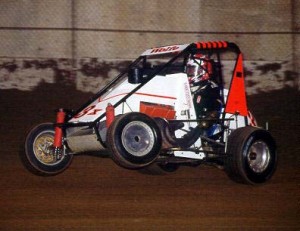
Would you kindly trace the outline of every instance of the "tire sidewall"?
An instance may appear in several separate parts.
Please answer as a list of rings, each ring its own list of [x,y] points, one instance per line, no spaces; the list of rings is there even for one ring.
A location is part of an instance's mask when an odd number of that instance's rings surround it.
[[[277,164],[276,146],[274,141],[270,134],[266,131],[261,129],[253,132],[245,142],[243,148],[242,153],[243,154],[239,156],[242,158],[239,162],[243,164],[242,168],[240,169],[244,169],[243,175],[245,175],[244,177],[250,181],[250,183],[258,184],[259,183],[263,183],[271,178],[276,168]],[[250,166],[247,159],[247,154],[249,150],[253,143],[259,141],[263,141],[268,146],[270,153],[270,159],[267,167],[263,172],[259,173],[254,172],[250,167]]]
[[[161,135],[158,127],[154,120],[148,116],[144,114],[140,113],[129,113],[120,118],[114,126],[113,136],[114,146],[118,153],[123,159],[131,164],[138,166],[142,166],[151,164],[157,157],[160,151],[162,143]],[[124,147],[122,140],[122,134],[124,129],[126,125],[133,121],[137,121],[141,122],[145,124],[150,128],[154,138],[154,144],[150,151],[146,154],[142,156],[135,156],[128,152]]]

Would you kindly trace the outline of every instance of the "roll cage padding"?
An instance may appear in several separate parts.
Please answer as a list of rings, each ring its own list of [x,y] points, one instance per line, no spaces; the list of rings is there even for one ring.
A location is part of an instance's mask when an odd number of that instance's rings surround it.
[[[228,43],[224,41],[218,41],[214,42],[198,42],[193,44],[195,44],[197,49],[215,49],[226,48],[228,47]]]
[[[207,50],[218,50],[231,49],[233,52],[240,53],[240,50],[238,46],[234,43],[229,42],[225,41],[209,41],[207,42],[197,42],[190,45],[191,46],[199,52],[202,50],[204,51]]]

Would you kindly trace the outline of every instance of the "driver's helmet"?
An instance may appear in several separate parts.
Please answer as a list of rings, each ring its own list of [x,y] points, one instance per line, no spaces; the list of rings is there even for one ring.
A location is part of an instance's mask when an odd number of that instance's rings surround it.
[[[186,71],[189,79],[190,84],[195,84],[205,80],[207,80],[209,79],[211,74],[212,74],[212,65],[210,61],[209,60],[208,56],[201,54],[197,54],[190,58],[190,59],[187,63]]]

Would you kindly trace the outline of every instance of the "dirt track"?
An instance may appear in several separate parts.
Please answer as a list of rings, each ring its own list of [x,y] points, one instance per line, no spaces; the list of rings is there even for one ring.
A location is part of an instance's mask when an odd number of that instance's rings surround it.
[[[59,107],[76,108],[90,96],[77,92],[71,87],[60,93],[60,87],[53,85],[43,85],[31,93],[12,90],[0,91],[1,130],[0,137],[1,143],[0,166],[0,230],[79,230],[234,230],[300,230],[300,182],[299,159],[300,113],[299,92],[290,89],[249,97],[250,107],[260,121],[269,120],[271,131],[277,141],[280,158],[277,171],[270,182],[262,186],[256,187],[237,184],[229,180],[225,173],[213,167],[201,166],[196,168],[182,167],[177,172],[163,176],[153,176],[123,169],[117,166],[108,158],[101,156],[77,156],[68,170],[56,177],[39,177],[31,174],[23,167],[19,158],[26,132],[30,127],[41,122],[54,121],[54,109]]]

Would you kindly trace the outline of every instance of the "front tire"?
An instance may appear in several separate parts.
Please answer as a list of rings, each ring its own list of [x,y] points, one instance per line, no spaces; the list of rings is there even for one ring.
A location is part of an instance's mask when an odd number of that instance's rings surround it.
[[[274,140],[268,131],[256,127],[246,126],[248,127],[239,128],[233,131],[230,135],[228,141],[227,148],[227,152],[228,156],[225,160],[225,170],[230,178],[236,182],[255,185],[256,184],[261,184],[269,180],[273,175],[277,165],[277,160],[276,145]]]
[[[26,168],[31,172],[37,175],[50,176],[58,174],[62,172],[68,168],[71,163],[73,155],[67,155],[64,148],[62,158],[57,159],[51,150],[53,144],[54,138],[54,125],[50,123],[44,123],[38,125],[31,130],[28,134],[26,138],[25,145],[25,153],[22,153],[21,157]]]
[[[111,153],[112,159],[119,165],[126,168],[132,169],[136,169],[144,167],[151,164],[158,157],[162,144],[162,140],[160,132],[158,127],[154,120],[150,117],[142,113],[132,112],[117,117],[111,125],[108,130],[107,137],[107,145]]]

